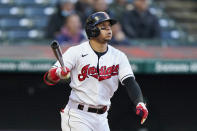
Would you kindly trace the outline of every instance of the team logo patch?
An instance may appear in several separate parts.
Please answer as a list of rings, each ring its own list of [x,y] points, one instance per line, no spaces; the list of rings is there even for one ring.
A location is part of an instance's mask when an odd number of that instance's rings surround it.
[[[111,76],[113,76],[118,75],[119,67],[119,63],[118,65],[114,65],[109,67],[103,66],[99,69],[99,75],[96,68],[97,67],[92,66],[91,68],[89,63],[88,65],[84,66],[81,71],[81,75],[80,73],[78,76],[79,81],[82,81],[86,79],[87,78],[89,78],[89,76],[93,77],[99,80],[100,81],[111,78]]]
[[[99,19],[99,17],[96,16],[95,19],[97,22]]]

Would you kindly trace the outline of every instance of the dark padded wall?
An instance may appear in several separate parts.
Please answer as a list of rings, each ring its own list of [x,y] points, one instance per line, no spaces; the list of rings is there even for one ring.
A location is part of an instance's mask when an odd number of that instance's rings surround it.
[[[196,114],[197,106],[196,101],[197,97],[196,92],[196,81],[197,75],[186,75],[182,74],[178,75],[144,75],[136,74],[136,79],[141,87],[145,97],[149,110],[150,115],[144,126],[140,126],[140,119],[134,114],[134,105],[130,101],[124,88],[125,87],[120,87],[112,99],[112,104],[111,109],[109,112],[109,120],[111,131],[131,131],[129,130],[136,131],[145,128],[149,131],[176,131],[174,130],[183,131],[196,131],[197,127],[196,122],[197,112]],[[0,76],[1,89],[0,90],[0,129],[49,129],[60,130],[60,118],[59,111],[67,101],[71,89],[64,87],[68,84],[60,83],[53,87],[49,87],[44,84],[42,80],[43,74],[39,73],[1,73]]]

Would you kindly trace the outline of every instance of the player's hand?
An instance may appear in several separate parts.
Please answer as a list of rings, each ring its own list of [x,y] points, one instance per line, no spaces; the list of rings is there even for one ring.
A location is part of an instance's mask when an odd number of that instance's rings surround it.
[[[64,67],[64,71],[62,67],[58,67],[56,70],[56,75],[61,79],[68,79],[70,76],[70,70],[66,67]]]
[[[141,124],[143,124],[147,118],[148,114],[148,111],[145,104],[142,102],[141,102],[137,104],[136,109],[136,114],[142,117],[141,122]]]

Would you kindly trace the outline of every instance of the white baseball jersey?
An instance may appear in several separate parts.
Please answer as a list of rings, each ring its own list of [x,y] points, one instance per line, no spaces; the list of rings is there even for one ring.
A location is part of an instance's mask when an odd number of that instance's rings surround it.
[[[123,80],[128,77],[134,77],[134,75],[127,57],[124,53],[117,49],[109,45],[108,44],[108,48],[107,52],[98,59],[97,55],[94,51],[89,43],[89,41],[80,44],[76,46],[70,47],[63,55],[63,59],[65,66],[69,68],[71,72],[70,71],[71,81],[70,86],[72,89],[71,93],[69,98],[74,101],[85,104],[97,106],[104,105],[108,106],[111,104],[110,99],[113,95],[116,90],[117,90],[119,81],[122,83]],[[56,62],[54,66],[59,67],[61,67],[60,66],[59,62]],[[99,66],[99,72],[97,72],[97,66]]]

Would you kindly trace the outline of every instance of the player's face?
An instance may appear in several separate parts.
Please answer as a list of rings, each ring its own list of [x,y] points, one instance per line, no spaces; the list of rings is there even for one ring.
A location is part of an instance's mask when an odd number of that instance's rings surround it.
[[[104,21],[106,22],[103,22],[97,25],[97,26],[100,30],[100,34],[97,38],[97,40],[101,43],[105,43],[111,40],[112,36],[112,32],[111,25],[109,21]]]

